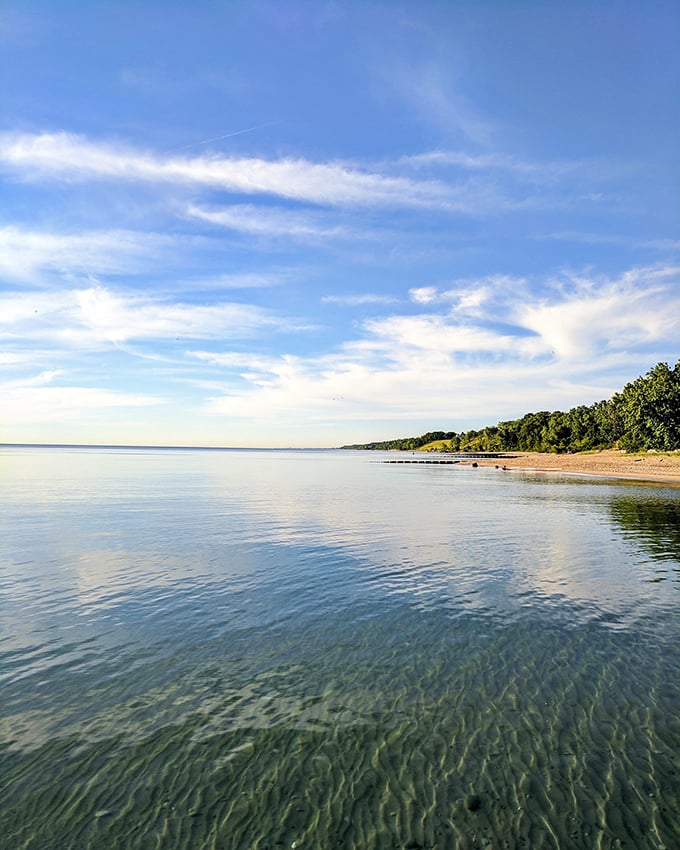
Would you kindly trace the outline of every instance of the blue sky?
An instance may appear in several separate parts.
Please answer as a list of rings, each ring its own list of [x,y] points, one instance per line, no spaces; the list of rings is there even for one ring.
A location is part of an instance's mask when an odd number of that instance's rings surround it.
[[[0,441],[259,446],[327,446],[479,426],[542,409],[563,409],[605,398],[662,359],[673,364],[680,355],[680,56],[680,6],[670,2],[284,2],[2,2],[0,18]]]

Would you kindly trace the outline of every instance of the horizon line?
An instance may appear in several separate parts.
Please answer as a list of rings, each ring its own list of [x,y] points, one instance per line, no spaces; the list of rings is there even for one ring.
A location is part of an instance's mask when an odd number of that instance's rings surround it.
[[[43,443],[21,442],[0,442],[0,448],[88,448],[111,449],[160,449],[183,450],[223,451],[327,451],[343,448],[342,446],[306,447],[289,446],[285,447],[257,446],[214,446],[192,445],[141,444],[81,443]]]

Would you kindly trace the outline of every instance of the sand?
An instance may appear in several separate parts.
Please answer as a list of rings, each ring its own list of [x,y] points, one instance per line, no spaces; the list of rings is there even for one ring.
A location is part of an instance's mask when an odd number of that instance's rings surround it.
[[[512,453],[513,457],[502,459],[477,459],[478,466],[505,466],[507,470],[533,470],[538,472],[579,474],[667,483],[680,484],[680,452],[670,453],[661,453],[649,452],[642,454],[629,454],[616,450],[604,450],[599,452],[567,454],[539,453],[522,452]]]

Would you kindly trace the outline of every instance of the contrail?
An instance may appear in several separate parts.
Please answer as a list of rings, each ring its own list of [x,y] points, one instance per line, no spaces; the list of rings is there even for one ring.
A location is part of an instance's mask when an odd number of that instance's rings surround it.
[[[181,150],[218,141],[243,134],[267,127],[273,126],[281,122],[276,122],[269,122],[238,131],[232,132],[222,135],[186,145],[181,148]]]

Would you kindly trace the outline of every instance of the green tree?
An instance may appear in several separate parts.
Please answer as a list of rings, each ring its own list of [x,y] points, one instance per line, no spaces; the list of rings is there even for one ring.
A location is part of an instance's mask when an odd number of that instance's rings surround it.
[[[572,430],[570,426],[570,414],[557,411],[551,414],[542,432],[542,441],[544,449],[548,451],[565,452],[570,449],[572,442]]]
[[[630,451],[647,449],[664,450],[673,450],[680,449],[680,359],[672,370],[666,363],[659,363],[645,375],[626,385],[618,398],[614,397],[615,404],[619,407],[623,424],[623,434],[619,442],[620,447]]]
[[[618,445],[625,450],[680,450],[680,359],[672,370],[666,363],[659,363],[645,375],[628,384],[610,399],[575,407],[566,412],[561,411],[528,413],[520,419],[500,422],[496,425],[461,433],[436,431],[419,436],[346,447],[370,449],[416,449],[430,442],[449,440],[449,451],[577,451]]]
[[[547,411],[527,414],[519,421],[518,448],[523,451],[540,451],[544,450],[543,432],[546,427],[551,414]]]

